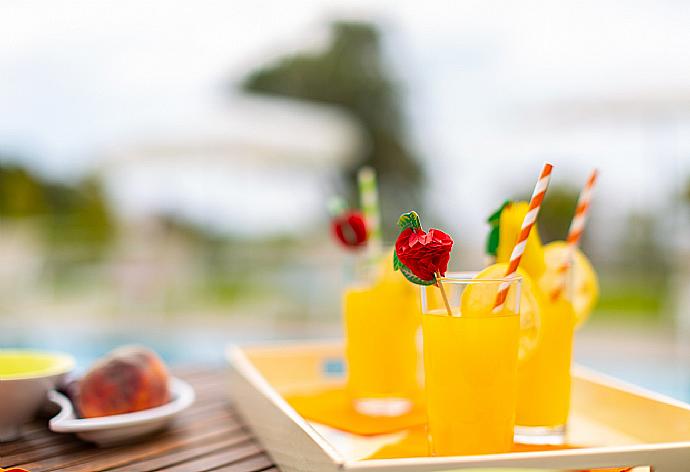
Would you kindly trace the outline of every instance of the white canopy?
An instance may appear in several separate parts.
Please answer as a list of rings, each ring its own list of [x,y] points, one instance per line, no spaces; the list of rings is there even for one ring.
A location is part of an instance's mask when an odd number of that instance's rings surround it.
[[[216,230],[243,233],[297,232],[324,213],[326,197],[332,193],[332,180],[338,168],[355,159],[364,144],[361,131],[355,121],[345,113],[335,108],[282,99],[236,96],[225,109],[198,119],[190,117],[190,124],[181,132],[160,130],[145,142],[131,144],[114,150],[100,166],[101,174],[122,218],[129,220],[144,218],[152,214],[173,214]]]

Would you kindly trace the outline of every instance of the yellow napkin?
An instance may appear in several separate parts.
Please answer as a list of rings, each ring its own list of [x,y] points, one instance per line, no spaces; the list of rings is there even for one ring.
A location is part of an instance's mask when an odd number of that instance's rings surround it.
[[[285,399],[300,415],[309,420],[351,433],[365,436],[385,434],[403,430],[426,423],[426,414],[423,406],[416,402],[409,413],[394,417],[382,416],[374,417],[358,413],[354,408],[350,399],[344,387],[332,387],[327,389],[301,394],[286,395]]]

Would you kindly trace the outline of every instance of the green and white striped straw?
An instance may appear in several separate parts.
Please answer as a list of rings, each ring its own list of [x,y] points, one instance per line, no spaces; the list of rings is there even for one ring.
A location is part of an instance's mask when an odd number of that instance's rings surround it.
[[[368,229],[368,244],[369,250],[373,253],[378,253],[382,248],[382,239],[380,209],[377,180],[375,171],[372,167],[366,166],[359,169],[358,176],[358,181],[360,197],[360,205],[366,221]]]

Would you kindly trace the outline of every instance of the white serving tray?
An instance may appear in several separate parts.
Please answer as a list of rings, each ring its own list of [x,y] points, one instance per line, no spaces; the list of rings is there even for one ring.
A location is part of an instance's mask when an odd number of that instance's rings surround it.
[[[66,396],[54,390],[50,392],[48,396],[49,400],[59,406],[61,411],[49,421],[49,427],[52,431],[62,433],[74,433],[83,440],[95,443],[102,447],[118,445],[139,440],[143,436],[150,434],[163,428],[178,414],[193,404],[195,397],[194,389],[187,383],[177,378],[172,378],[170,382],[171,402],[161,406],[131,413],[95,418],[78,418],[71,402]]]
[[[624,383],[582,368],[574,370],[572,407],[568,441],[582,448],[531,452],[515,452],[493,455],[362,460],[361,449],[371,448],[372,441],[385,442],[381,437],[361,437],[312,423],[299,415],[284,399],[283,395],[321,385],[329,385],[343,381],[324,374],[324,365],[342,357],[342,346],[338,341],[305,344],[289,343],[228,348],[227,357],[231,365],[231,395],[236,407],[283,472],[331,472],[336,471],[423,472],[470,469],[569,470],[630,466],[653,466],[655,472],[690,472],[690,405]]]

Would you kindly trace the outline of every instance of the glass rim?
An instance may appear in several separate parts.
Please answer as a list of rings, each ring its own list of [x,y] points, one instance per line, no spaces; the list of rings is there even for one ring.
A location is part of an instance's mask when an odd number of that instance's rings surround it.
[[[509,276],[505,276],[497,278],[486,278],[478,279],[474,277],[481,271],[460,271],[456,272],[447,272],[447,275],[440,278],[438,280],[443,283],[456,284],[476,284],[487,283],[522,282],[523,278],[522,276],[516,273]]]
[[[442,307],[441,307],[430,310],[421,311],[421,317],[432,316],[437,316],[455,319],[464,319],[469,318],[461,313],[449,316],[446,309]],[[512,311],[508,312],[502,312],[497,314],[489,312],[486,316],[475,316],[469,317],[476,320],[479,319],[491,319],[509,317],[521,317],[522,315],[517,311]]]

